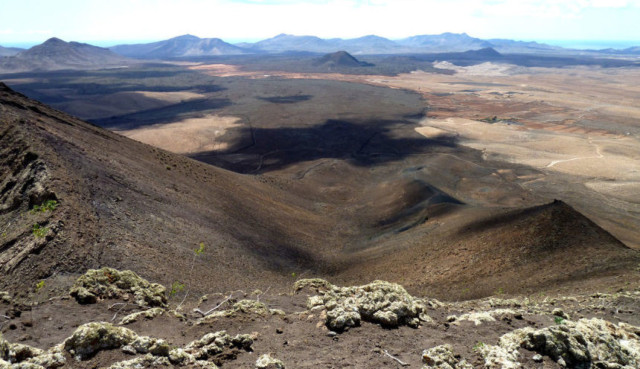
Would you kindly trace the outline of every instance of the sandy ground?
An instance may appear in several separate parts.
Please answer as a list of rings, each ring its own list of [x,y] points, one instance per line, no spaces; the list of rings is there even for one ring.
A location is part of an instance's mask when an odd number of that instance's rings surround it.
[[[116,131],[116,132],[132,139],[176,153],[185,154],[207,151],[225,150],[229,144],[220,141],[216,139],[223,135],[228,128],[239,126],[239,118],[227,116],[207,115],[205,117],[199,118],[192,118],[166,124],[158,124],[132,130]]]

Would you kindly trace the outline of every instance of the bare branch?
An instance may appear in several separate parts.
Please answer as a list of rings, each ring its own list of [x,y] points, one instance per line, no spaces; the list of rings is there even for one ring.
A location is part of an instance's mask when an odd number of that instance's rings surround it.
[[[198,308],[193,310],[195,311],[193,312],[197,312],[203,315],[204,316],[208,315],[220,307],[232,298],[235,291],[228,296],[228,297],[213,308],[205,312],[204,312]]]
[[[112,318],[111,321],[115,321],[115,320],[117,316],[128,304],[129,303],[116,303],[118,304],[122,304],[123,306],[117,311],[116,312]],[[115,304],[111,305],[113,306],[117,305]]]
[[[265,294],[270,290],[271,286],[269,286],[266,290],[258,295],[257,296],[256,301],[259,302],[260,302],[260,297]]]
[[[409,366],[409,364],[404,362],[388,353],[388,351],[386,350],[384,350],[384,354],[397,362],[402,366]]]

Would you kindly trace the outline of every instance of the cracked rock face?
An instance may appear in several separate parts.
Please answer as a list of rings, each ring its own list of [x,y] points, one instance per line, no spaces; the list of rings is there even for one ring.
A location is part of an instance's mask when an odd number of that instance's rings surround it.
[[[362,320],[380,324],[385,327],[394,328],[404,324],[414,328],[419,326],[420,322],[428,322],[432,320],[426,313],[426,306],[423,301],[412,296],[400,285],[382,281],[375,281],[367,285],[352,287],[339,287],[322,280],[314,279],[312,280],[301,280],[296,283],[296,289],[310,287],[318,289],[320,296],[312,296],[307,303],[310,309],[317,307],[324,307],[327,311],[327,319],[326,324],[328,328],[334,331],[342,331],[350,327],[358,326]]]
[[[166,306],[165,286],[155,283],[151,283],[137,275],[136,273],[128,270],[122,271],[107,267],[100,269],[91,269],[77,279],[70,292],[71,296],[75,297],[80,304],[95,303],[98,298],[121,298],[131,294],[138,305],[143,307],[152,306]]]

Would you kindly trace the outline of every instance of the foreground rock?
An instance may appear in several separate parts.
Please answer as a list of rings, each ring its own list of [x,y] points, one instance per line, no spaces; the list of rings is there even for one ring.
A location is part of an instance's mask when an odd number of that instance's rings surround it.
[[[197,340],[190,342],[182,348],[172,347],[166,340],[145,336],[140,336],[130,329],[103,322],[91,322],[78,327],[71,337],[67,338],[64,342],[46,351],[21,344],[12,344],[3,339],[0,334],[0,368],[52,369],[65,366],[67,362],[65,356],[65,352],[75,358],[77,362],[83,362],[95,356],[101,351],[119,349],[124,353],[131,355],[141,355],[135,358],[111,364],[110,369],[141,368],[163,366],[183,366],[214,369],[218,367],[213,363],[207,360],[232,348],[250,351],[254,341],[252,336],[245,334],[241,334],[231,337],[224,331],[209,333]]]
[[[431,318],[426,313],[427,308],[424,301],[412,296],[400,285],[382,281],[375,281],[367,285],[352,287],[341,287],[335,286],[326,281],[318,279],[309,279],[296,282],[295,287],[296,291],[309,287],[316,289],[321,295],[310,297],[307,304],[308,309],[324,308],[326,312],[326,326],[333,331],[342,331],[351,327],[359,326],[362,320],[374,323],[378,323],[387,328],[393,328],[404,325],[416,328],[423,322],[430,322]]]
[[[537,330],[530,328],[520,329],[501,336],[498,346],[486,345],[479,349],[485,360],[485,368],[522,368],[523,366],[518,362],[519,348],[524,348],[549,357],[558,363],[562,367],[593,369],[598,368],[634,369],[640,367],[640,328],[623,323],[617,325],[598,318],[582,319],[576,322],[566,321],[561,324]]]
[[[264,354],[258,358],[255,365],[256,369],[285,369],[285,367],[282,361],[273,357],[269,354]]]
[[[451,346],[447,344],[434,347],[423,352],[423,363],[425,364],[421,369],[473,369],[473,366],[465,361],[464,359],[460,360],[454,354]]]
[[[128,270],[122,271],[107,267],[100,269],[93,269],[89,270],[83,275],[77,279],[70,291],[71,296],[75,297],[80,304],[94,303],[99,299],[110,298],[108,299],[121,298],[126,298],[132,295],[135,303],[142,307],[153,306],[166,306],[167,300],[165,294],[165,287],[156,283],[151,283],[137,275],[136,273]]]

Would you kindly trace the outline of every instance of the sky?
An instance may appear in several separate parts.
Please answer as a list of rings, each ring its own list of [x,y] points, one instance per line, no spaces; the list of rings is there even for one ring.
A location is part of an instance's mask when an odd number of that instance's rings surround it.
[[[185,34],[192,34],[203,38],[217,37],[229,42],[256,41],[284,33],[299,35],[313,35],[325,38],[350,38],[373,34],[393,39],[422,34],[437,34],[445,32],[465,33],[478,38],[503,38],[552,42],[556,40],[567,45],[577,41],[590,40],[606,46],[612,41],[618,41],[617,46],[640,45],[640,0],[331,0],[327,1],[315,0],[297,1],[287,0],[4,0],[0,0],[0,46],[27,46],[40,43],[53,36],[64,40],[86,42],[102,46],[109,46],[120,43],[157,41]]]

